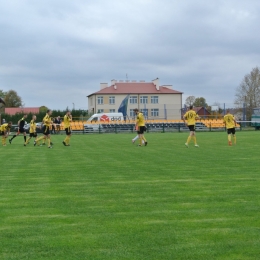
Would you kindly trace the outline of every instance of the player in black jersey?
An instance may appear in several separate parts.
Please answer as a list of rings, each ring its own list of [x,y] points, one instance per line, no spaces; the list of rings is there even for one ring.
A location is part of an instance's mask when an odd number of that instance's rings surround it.
[[[24,135],[24,146],[26,146],[26,132],[24,128],[25,124],[25,120],[27,117],[27,115],[24,115],[18,122],[18,130],[16,134],[14,135],[13,136],[10,140],[9,138],[9,143],[11,144],[13,139],[21,133]]]

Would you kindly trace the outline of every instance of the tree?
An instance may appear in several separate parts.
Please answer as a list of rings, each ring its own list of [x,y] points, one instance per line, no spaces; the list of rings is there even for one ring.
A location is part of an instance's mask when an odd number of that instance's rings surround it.
[[[22,100],[20,96],[18,96],[17,92],[13,90],[9,90],[6,94],[4,100],[6,104],[6,107],[18,107],[22,106]]]
[[[0,90],[0,97],[3,98],[5,97],[7,93],[2,90]]]
[[[195,96],[188,96],[185,101],[185,105],[189,107],[189,106],[194,104],[195,98]]]
[[[202,97],[199,97],[195,99],[193,105],[196,107],[208,107],[208,104],[206,103],[206,99]]]
[[[40,112],[45,112],[45,114],[48,109],[46,106],[41,106],[39,109]]]
[[[235,103],[246,108],[246,117],[249,121],[253,112],[253,108],[259,107],[260,105],[260,71],[258,67],[254,67],[250,73],[245,75],[242,81],[238,87],[237,86],[235,97]]]

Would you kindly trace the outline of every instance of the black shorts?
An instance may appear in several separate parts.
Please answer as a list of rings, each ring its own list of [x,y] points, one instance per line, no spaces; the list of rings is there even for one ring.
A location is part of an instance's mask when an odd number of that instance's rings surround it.
[[[45,135],[49,135],[50,133],[50,127],[45,125],[44,125],[42,129],[43,131],[44,136]]]
[[[24,128],[19,128],[18,131],[18,133],[22,133],[26,132]]]
[[[195,125],[188,125],[189,130],[191,131],[195,131]]]
[[[37,137],[37,133],[35,132],[36,133],[31,133],[30,132],[29,137]]]
[[[0,135],[5,135],[5,132],[4,131],[0,131]]]
[[[146,128],[144,127],[146,126],[139,126],[139,130],[136,132],[139,134],[143,134]]]
[[[227,129],[227,134],[231,134],[235,135],[235,128],[231,128]]]
[[[69,127],[67,128],[65,128],[66,135],[70,135],[71,133],[71,128]]]

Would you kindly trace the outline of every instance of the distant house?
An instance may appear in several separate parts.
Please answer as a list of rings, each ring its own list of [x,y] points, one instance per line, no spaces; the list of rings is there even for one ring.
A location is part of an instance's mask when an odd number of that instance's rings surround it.
[[[201,117],[205,116],[206,117],[211,115],[211,113],[204,107],[195,107],[193,108],[196,113]]]
[[[5,114],[14,115],[18,113],[21,114],[27,114],[31,113],[34,114],[38,114],[40,110],[40,108],[38,107],[18,107],[16,108],[5,108]]]
[[[106,83],[100,83],[100,90],[87,96],[88,100],[88,107],[89,113],[112,113],[117,112],[123,100],[128,97],[127,106],[127,116],[133,118],[135,115],[133,110],[137,108],[141,110],[147,119],[181,119],[182,95],[183,93],[173,89],[171,85],[162,85],[161,87],[158,78],[151,82],[122,80],[112,80],[110,86]]]

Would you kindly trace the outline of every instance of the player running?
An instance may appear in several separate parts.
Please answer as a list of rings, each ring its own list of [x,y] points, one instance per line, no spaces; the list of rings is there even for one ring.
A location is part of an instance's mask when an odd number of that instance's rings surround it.
[[[18,130],[16,134],[14,135],[13,136],[10,140],[9,138],[9,143],[11,144],[13,139],[19,135],[21,133],[23,134],[24,138],[24,146],[26,146],[26,132],[24,128],[26,122],[25,120],[27,117],[27,115],[24,115],[18,122]]]

